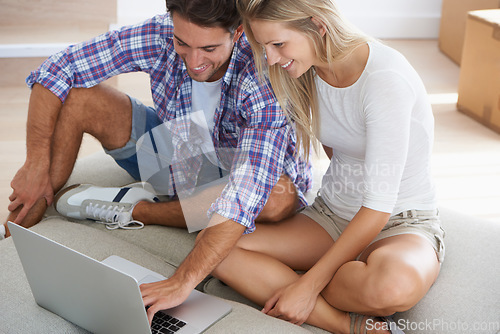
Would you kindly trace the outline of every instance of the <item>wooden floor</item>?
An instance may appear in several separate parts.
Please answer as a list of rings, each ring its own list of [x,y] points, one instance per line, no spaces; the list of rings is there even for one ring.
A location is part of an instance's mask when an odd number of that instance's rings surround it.
[[[475,122],[466,116],[456,111],[457,91],[459,72],[459,67],[438,51],[436,40],[421,40],[401,41],[385,41],[402,52],[411,62],[423,79],[431,99],[436,120],[435,143],[433,155],[433,171],[438,191],[438,197],[440,206],[454,209],[467,214],[500,222],[500,135]],[[0,86],[0,209],[0,219],[4,220],[7,214],[8,197],[11,193],[10,182],[19,167],[23,165],[25,154],[25,128],[29,91],[23,84],[23,79],[28,73],[20,73],[19,84]],[[134,96],[143,99],[147,104],[150,99],[148,88],[148,78],[142,74],[131,74],[119,78],[118,83],[119,87]],[[85,137],[80,156],[85,156],[101,149],[99,144],[93,138]],[[324,160],[318,160],[318,167],[323,168],[328,162]]]

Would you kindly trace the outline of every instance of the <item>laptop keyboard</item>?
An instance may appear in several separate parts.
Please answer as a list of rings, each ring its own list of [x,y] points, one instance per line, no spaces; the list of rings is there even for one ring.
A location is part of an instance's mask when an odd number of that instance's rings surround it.
[[[166,314],[162,312],[157,312],[154,317],[152,323],[151,330],[153,334],[168,334],[175,333],[179,330],[186,325],[186,323],[178,319]]]

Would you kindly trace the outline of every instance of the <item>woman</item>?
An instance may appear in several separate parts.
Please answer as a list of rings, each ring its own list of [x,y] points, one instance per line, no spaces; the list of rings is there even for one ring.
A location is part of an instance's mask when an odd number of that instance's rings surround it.
[[[313,136],[321,142],[331,161],[315,203],[292,218],[279,224],[258,226],[255,233],[243,237],[235,249],[215,271],[215,275],[248,298],[264,306],[263,312],[297,324],[308,323],[336,333],[395,332],[397,324],[384,317],[413,307],[426,293],[437,277],[444,256],[443,231],[440,224],[429,166],[433,139],[433,116],[424,86],[414,70],[401,54],[351,27],[342,17],[331,0],[237,0],[246,33],[261,71],[267,74],[278,98],[296,124],[300,141],[307,152]],[[306,271],[303,275],[296,275],[296,270]],[[269,66],[263,69],[265,57]]]

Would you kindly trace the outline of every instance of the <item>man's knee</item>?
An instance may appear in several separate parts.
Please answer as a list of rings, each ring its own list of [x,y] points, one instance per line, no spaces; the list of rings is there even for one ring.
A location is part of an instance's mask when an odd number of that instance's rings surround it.
[[[92,100],[97,98],[96,96],[101,89],[101,85],[99,85],[89,88],[71,88],[63,104],[63,108],[69,111],[77,110],[81,111],[82,110],[89,109],[87,108],[93,104]],[[78,114],[80,115],[83,113],[79,112]]]
[[[277,222],[292,216],[297,210],[299,203],[297,190],[295,186],[288,176],[282,175],[277,183],[273,188],[270,196],[263,210],[257,219],[257,222]]]
[[[132,105],[128,96],[122,92],[110,86],[103,84],[99,84],[90,88],[72,88],[63,105],[63,111],[60,117],[64,120],[76,126],[83,132],[88,133],[96,138],[108,149],[114,149],[122,147],[127,143],[130,137],[132,122]]]

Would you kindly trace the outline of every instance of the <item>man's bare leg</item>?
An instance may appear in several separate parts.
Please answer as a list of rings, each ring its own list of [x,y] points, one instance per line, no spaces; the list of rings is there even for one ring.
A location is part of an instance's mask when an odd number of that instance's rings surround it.
[[[92,88],[73,88],[64,103],[58,117],[52,141],[50,171],[50,176],[54,193],[61,189],[67,181],[73,169],[81,144],[83,133],[89,133],[100,141],[104,147],[111,150],[122,147],[127,143],[130,137],[132,122],[132,109],[130,100],[127,95],[111,87],[104,85],[98,85]],[[34,204],[19,224],[28,228],[39,222],[47,208],[46,198],[41,198]],[[15,221],[23,207],[19,207],[9,214],[8,221]],[[39,85],[35,85],[34,89],[46,89]],[[11,235],[6,227],[7,236]]]
[[[283,175],[272,190],[270,197],[261,213],[257,218],[256,222],[262,223],[271,222],[278,222],[293,215],[298,207],[298,196],[295,186],[288,177]],[[132,214],[134,219],[142,222],[146,225],[161,225],[182,228],[186,228],[186,222],[183,215],[180,200],[173,200],[171,201],[158,203],[144,202],[140,202],[135,206]]]

